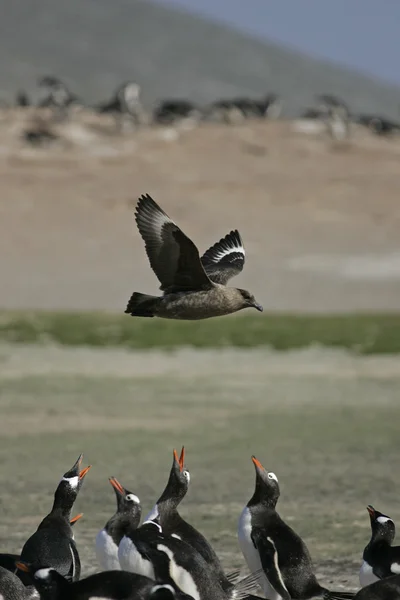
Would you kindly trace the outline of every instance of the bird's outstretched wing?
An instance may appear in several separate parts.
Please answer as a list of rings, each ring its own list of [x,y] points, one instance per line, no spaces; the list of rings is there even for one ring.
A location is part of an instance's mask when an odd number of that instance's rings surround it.
[[[245,260],[245,249],[238,230],[234,230],[228,234],[218,242],[217,242],[205,252],[201,259],[201,261],[208,276],[213,282],[225,285],[229,279],[235,276],[242,271]]]
[[[140,196],[136,209],[135,216],[139,231],[144,241],[147,254],[152,268],[161,283],[160,289],[164,291],[184,291],[204,289],[210,289],[212,284],[201,263],[197,247],[180,229],[157,204],[148,194]]]

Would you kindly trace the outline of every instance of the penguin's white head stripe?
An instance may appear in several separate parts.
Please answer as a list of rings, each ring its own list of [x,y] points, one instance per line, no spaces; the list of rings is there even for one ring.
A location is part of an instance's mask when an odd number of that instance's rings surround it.
[[[38,570],[34,573],[34,577],[38,579],[42,579],[44,580],[48,578],[51,571],[55,570],[54,569],[48,568],[43,568]]]
[[[68,482],[71,487],[71,488],[76,489],[78,488],[79,482],[79,478],[78,476],[74,476],[69,478],[63,477],[61,481],[65,481]]]
[[[272,472],[268,472],[268,478],[277,482],[278,482],[278,479],[276,475]]]
[[[129,494],[126,496],[126,500],[131,501],[132,501],[137,504],[140,504],[140,501],[138,497],[134,494]]]
[[[164,585],[156,585],[152,588],[150,593],[152,594],[161,589],[165,589],[170,591],[171,593],[175,595],[175,591],[173,587],[171,585],[167,584],[162,584]]]
[[[183,473],[183,474],[186,479],[189,484],[190,482],[190,474],[188,470],[184,470]]]
[[[142,525],[148,524],[152,524],[156,526],[159,530],[159,532],[162,532],[162,528],[160,524],[157,523],[153,520],[147,520],[143,522]]]
[[[393,564],[392,562],[390,569],[392,573],[396,574],[400,574],[400,564],[395,562]]]
[[[384,524],[388,522],[393,520],[388,517],[380,516],[377,518],[377,522],[381,524]]]

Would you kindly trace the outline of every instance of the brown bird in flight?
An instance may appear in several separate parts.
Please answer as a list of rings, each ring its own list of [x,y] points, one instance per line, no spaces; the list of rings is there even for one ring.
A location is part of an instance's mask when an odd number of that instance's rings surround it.
[[[160,297],[134,292],[129,300],[125,313],[135,316],[188,320],[196,320],[225,315],[250,307],[262,311],[263,307],[257,303],[253,295],[245,290],[226,286],[228,280],[242,271],[245,260],[245,252],[239,231],[232,231],[206,251],[201,260],[197,247],[166,214],[148,194],[140,196],[136,209],[135,218],[139,231],[144,241],[150,264],[161,284],[160,288],[164,293]]]

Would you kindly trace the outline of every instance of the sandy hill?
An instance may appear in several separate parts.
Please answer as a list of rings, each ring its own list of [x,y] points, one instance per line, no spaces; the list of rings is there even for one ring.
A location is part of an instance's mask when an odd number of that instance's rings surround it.
[[[274,90],[284,97],[286,114],[297,112],[310,102],[315,92],[332,92],[344,97],[355,110],[379,111],[394,118],[398,116],[399,90],[350,71],[315,61],[275,45],[261,42],[201,18],[152,3],[148,0],[39,0],[33,3],[21,0],[3,0],[0,30],[0,94],[9,99],[18,88],[35,89],[36,76],[50,73],[64,77],[74,90],[89,102],[107,97],[116,85],[126,79],[135,79],[142,84],[146,101],[151,102],[165,96],[184,96],[204,103],[218,97],[245,94],[262,94]]]

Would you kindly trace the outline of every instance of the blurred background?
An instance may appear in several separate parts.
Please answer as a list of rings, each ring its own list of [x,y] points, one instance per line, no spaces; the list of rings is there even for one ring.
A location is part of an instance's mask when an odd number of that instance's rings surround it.
[[[114,506],[106,478],[113,474],[151,506],[166,480],[173,447],[185,444],[193,483],[182,511],[212,539],[228,568],[244,566],[235,537],[236,519],[253,488],[252,452],[282,481],[282,509],[309,544],[323,580],[357,587],[357,569],[369,532],[366,504],[399,518],[397,469],[400,326],[400,72],[398,67],[400,6],[395,0],[324,1],[206,0],[0,0],[0,445],[4,458],[0,473],[9,483],[1,498],[0,541],[16,552],[49,506],[54,484],[82,450],[94,465],[79,503],[86,517],[76,527],[86,571],[95,569],[93,537]],[[133,216],[134,204],[142,193],[149,193],[195,242],[201,253],[232,229],[239,228],[246,248],[246,267],[232,284],[251,290],[264,308],[263,316],[252,312],[192,324],[134,318],[122,314],[133,290],[157,294],[158,282],[151,270]],[[27,506],[20,491],[28,490],[31,503]]]

